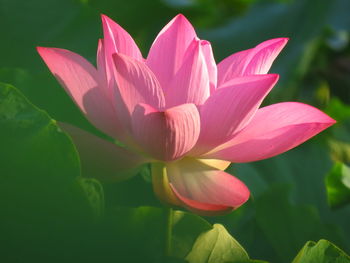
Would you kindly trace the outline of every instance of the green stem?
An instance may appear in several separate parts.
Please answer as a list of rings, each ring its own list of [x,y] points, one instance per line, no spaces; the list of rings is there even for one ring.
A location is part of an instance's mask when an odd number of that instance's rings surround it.
[[[173,218],[173,209],[169,207],[166,207],[165,210],[166,220],[165,239],[165,256],[168,257],[171,255],[171,246],[172,236]]]

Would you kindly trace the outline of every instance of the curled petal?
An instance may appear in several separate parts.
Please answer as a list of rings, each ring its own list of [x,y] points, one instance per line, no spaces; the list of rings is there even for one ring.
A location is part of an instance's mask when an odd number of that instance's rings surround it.
[[[123,135],[123,129],[119,122],[111,102],[104,92],[104,83],[97,71],[89,62],[79,55],[64,49],[38,47],[37,49],[40,55],[49,68],[52,73],[72,98],[91,123],[104,132],[112,137],[120,139]]]
[[[181,205],[181,203],[171,188],[169,184],[166,167],[164,163],[158,162],[154,162],[151,167],[152,179],[152,183],[154,192],[159,199],[159,200],[168,205],[179,206]]]
[[[165,110],[163,113],[146,104],[139,104],[135,109],[132,118],[132,127],[134,137],[144,150],[155,159],[165,161],[171,161],[180,158],[188,152],[195,144],[198,138],[200,129],[200,123],[199,114],[195,105],[191,104],[185,104]]]
[[[228,81],[236,77],[258,74],[266,74],[269,70],[273,62],[278,55],[281,51],[288,41],[288,38],[277,38],[275,39],[267,40],[258,45],[254,48],[236,53],[228,57],[222,61],[218,65],[218,85],[219,87]]]
[[[201,133],[196,147],[200,151],[207,151],[223,143],[231,138],[236,133],[246,126],[261,104],[263,100],[278,80],[278,75],[274,74],[267,74],[265,75],[255,75],[237,78],[234,79],[227,83],[228,85],[217,90],[209,98],[200,109],[201,119]]]
[[[250,195],[249,191],[245,184],[235,177],[223,171],[214,168],[196,159],[185,158],[179,161],[166,164],[167,174],[170,184],[176,196],[183,204],[187,208],[203,214],[209,214],[211,215],[225,212],[237,208],[247,201]]]
[[[159,80],[164,91],[166,91],[169,84],[182,64],[187,49],[194,38],[196,38],[196,34],[191,24],[183,15],[179,14],[166,25],[160,32],[151,46],[146,62],[147,64],[155,74]]]
[[[102,139],[92,134],[74,126],[64,123],[58,123],[61,129],[70,135],[79,153],[82,172],[83,176],[93,177],[105,181],[120,181],[136,175],[139,170],[138,167],[142,164],[148,161],[140,155],[127,150],[124,148],[110,142]]]
[[[186,103],[193,103],[197,105],[203,104],[205,100],[209,97],[210,93],[209,78],[208,71],[205,58],[203,54],[201,41],[194,39],[186,52],[185,57],[181,66],[170,83],[169,82],[168,87],[166,95],[166,101],[167,107],[171,107]]]
[[[324,113],[313,107],[305,104],[293,102],[286,102],[272,105],[259,109],[254,117],[248,125],[230,141],[222,145],[205,155],[205,158],[216,158],[226,160],[233,162],[250,162],[269,158],[289,150],[304,142],[335,123],[335,121]]]

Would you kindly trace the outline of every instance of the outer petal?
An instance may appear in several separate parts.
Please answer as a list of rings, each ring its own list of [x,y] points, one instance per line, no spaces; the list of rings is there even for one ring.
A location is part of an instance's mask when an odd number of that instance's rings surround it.
[[[266,74],[269,70],[273,62],[288,41],[288,38],[276,38],[278,39],[273,39],[263,42],[254,48],[233,54],[222,61],[218,65],[218,85],[219,87],[226,82],[233,78],[247,75],[258,74]]]
[[[169,180],[169,182],[177,198],[188,208],[197,212],[202,210],[202,214],[211,214],[237,208],[247,201],[250,195],[248,188],[239,180],[236,177],[207,165],[200,161],[195,159],[186,159],[186,158],[180,161],[166,164],[167,173]]]
[[[115,93],[117,102],[116,105],[118,113],[121,114],[121,118],[126,125],[130,125],[130,117],[137,103],[146,103],[157,109],[162,109],[165,105],[165,101],[164,96],[158,81],[150,69],[142,62],[140,62],[130,57],[120,54],[114,54],[113,56],[116,68],[116,79],[118,86],[118,88]]]
[[[268,74],[264,75],[258,75],[236,78],[229,82],[227,87],[219,89],[213,94],[209,98],[200,109],[201,119],[201,133],[196,147],[199,151],[204,152],[209,150],[217,146],[230,139],[236,133],[246,126],[261,104],[263,100],[278,80],[278,75],[274,74]]]
[[[230,141],[222,145],[205,155],[206,158],[216,158],[226,160],[233,162],[250,162],[269,158],[282,153],[297,146],[335,123],[336,122],[327,115],[315,108],[305,104],[293,102],[286,102],[271,105],[260,109],[258,111],[248,126]]]
[[[113,137],[119,138],[122,132],[122,128],[119,123],[111,102],[105,95],[103,89],[104,82],[96,70],[89,62],[79,55],[64,49],[38,47],[37,49],[42,58],[56,78],[90,121],[101,130]]]
[[[79,153],[82,169],[82,176],[92,176],[105,181],[117,181],[126,179],[134,175],[139,171],[138,166],[148,161],[148,160],[137,154],[129,151],[123,148],[80,129],[66,123],[59,123],[59,126],[70,135]]]
[[[113,97],[113,90],[115,87],[115,82],[114,77],[115,73],[115,69],[113,60],[112,55],[116,53],[124,54],[137,60],[143,61],[143,58],[141,52],[132,38],[125,30],[111,19],[105,15],[101,15],[102,22],[103,28],[104,40],[103,51],[105,67],[105,76],[108,84],[107,88],[109,96]],[[100,62],[99,65],[103,63],[103,61]],[[115,102],[113,106],[116,106]]]
[[[182,104],[187,103],[193,103],[197,105],[201,105],[208,98],[210,94],[209,80],[208,71],[205,58],[202,52],[202,44],[200,40],[194,39],[186,52],[185,57],[183,63],[178,71],[170,83],[168,83],[168,88],[166,93],[166,101],[167,107],[171,107]]]
[[[205,40],[201,40],[201,45],[203,54],[206,62],[208,73],[210,85],[210,93],[212,93],[215,91],[217,84],[217,68],[212,49],[210,42]]]
[[[164,161],[171,161],[180,158],[190,150],[196,144],[200,130],[200,121],[199,114],[195,105],[193,104],[185,104],[160,112],[148,105],[144,104],[139,104],[135,109],[132,117],[133,133],[136,140],[146,152],[156,159]]]
[[[104,39],[106,56],[111,58],[113,53],[120,53],[134,58],[141,61],[143,60],[142,55],[139,49],[131,36],[119,25],[111,19],[105,15],[101,15],[102,22],[103,26]]]
[[[180,14],[170,21],[161,31],[156,38],[152,45],[146,61],[147,64],[156,75],[160,82],[164,90],[166,90],[169,84],[182,64],[184,57],[186,51],[193,39],[196,38],[196,34],[192,26],[184,16]]]

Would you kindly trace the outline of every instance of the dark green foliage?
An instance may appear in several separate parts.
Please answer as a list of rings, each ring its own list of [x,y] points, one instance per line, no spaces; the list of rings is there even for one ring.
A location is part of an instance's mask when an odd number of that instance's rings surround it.
[[[0,84],[0,261],[5,263],[20,262],[69,262],[202,263],[268,263],[290,262],[295,263],[348,263],[350,258],[344,253],[350,251],[350,197],[348,167],[350,160],[350,21],[348,0],[326,0],[314,1],[292,0],[285,1],[227,0],[212,1],[204,0],[157,0],[153,1],[135,0],[126,1],[116,0],[0,0],[0,81],[14,85]],[[163,25],[179,12],[186,15],[196,28],[200,37],[211,41],[217,62],[236,51],[250,48],[269,38],[290,37],[290,41],[270,72],[281,74],[281,80],[264,104],[295,100],[312,104],[322,109],[339,122],[311,141],[285,154],[271,159],[250,164],[233,164],[228,170],[246,183],[250,188],[252,196],[248,203],[232,213],[224,216],[203,218],[183,211],[174,211],[170,256],[164,256],[166,220],[162,205],[153,194],[148,165],[143,166],[138,175],[124,182],[102,184],[94,179],[87,179],[80,165],[79,156],[70,138],[58,128],[55,120],[75,125],[104,138],[108,138],[89,123],[50,73],[35,50],[36,45],[65,48],[81,54],[94,64],[98,37],[102,37],[99,13],[107,14],[129,31],[139,45],[145,58],[153,40]]]

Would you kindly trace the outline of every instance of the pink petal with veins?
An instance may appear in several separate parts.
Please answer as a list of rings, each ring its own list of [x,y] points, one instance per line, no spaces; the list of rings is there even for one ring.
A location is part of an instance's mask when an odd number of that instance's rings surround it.
[[[168,109],[163,112],[158,111],[149,105],[143,104],[139,104],[135,109],[132,117],[133,133],[136,140],[145,151],[147,153],[154,158],[163,161],[170,161],[178,159],[185,155],[196,144],[200,131],[200,121],[199,114],[195,105],[193,104],[185,104]]]
[[[215,149],[211,152],[205,155],[206,158],[216,158],[226,160],[233,162],[250,162],[269,158],[289,150],[304,142],[335,123],[333,119],[319,110],[311,106],[305,104],[293,102],[285,102],[272,105],[259,109],[249,124],[231,140]]]
[[[131,127],[130,118],[133,113],[135,106],[139,103],[146,103],[159,110],[165,107],[165,101],[162,89],[161,89],[158,81],[151,70],[144,63],[125,55],[115,53],[113,56],[116,69],[115,75],[118,88],[116,88],[115,95],[117,111],[124,124],[130,129]]]
[[[186,51],[193,40],[197,36],[191,24],[183,15],[179,14],[168,23],[160,32],[151,46],[146,63],[156,75],[165,93],[168,88],[169,83],[170,83],[179,69],[183,62]]]
[[[112,137],[120,139],[123,135],[123,128],[120,124],[110,100],[105,96],[104,89],[104,85],[105,83],[97,71],[89,62],[79,55],[64,49],[38,47],[37,49],[40,55],[49,68],[52,73],[72,98],[91,123],[104,132]]]
[[[228,82],[226,86],[217,90],[209,98],[200,109],[201,121],[201,133],[196,148],[203,153],[219,145],[232,138],[233,135],[245,127],[249,122],[258,109],[266,95],[267,95],[278,80],[278,74],[267,74],[265,75],[253,75],[244,77],[236,78]]]
[[[258,74],[267,74],[273,62],[288,41],[288,38],[277,38],[275,39],[267,40],[258,45],[254,48],[236,53],[226,58],[218,64],[218,86],[220,87],[226,82],[236,77]]]
[[[221,213],[226,210],[237,208],[247,201],[250,195],[249,191],[245,184],[235,177],[223,171],[214,168],[194,159],[184,159],[177,162],[169,163],[166,165],[169,182],[178,199],[183,202],[185,206],[191,209],[199,211],[203,210],[207,210],[212,213],[217,212]]]
[[[205,58],[202,51],[202,46],[201,41],[194,39],[190,45],[187,50],[182,64],[178,71],[168,85],[168,88],[166,94],[166,106],[171,107],[186,103],[193,103],[197,105],[201,105],[210,95],[209,76]]]

